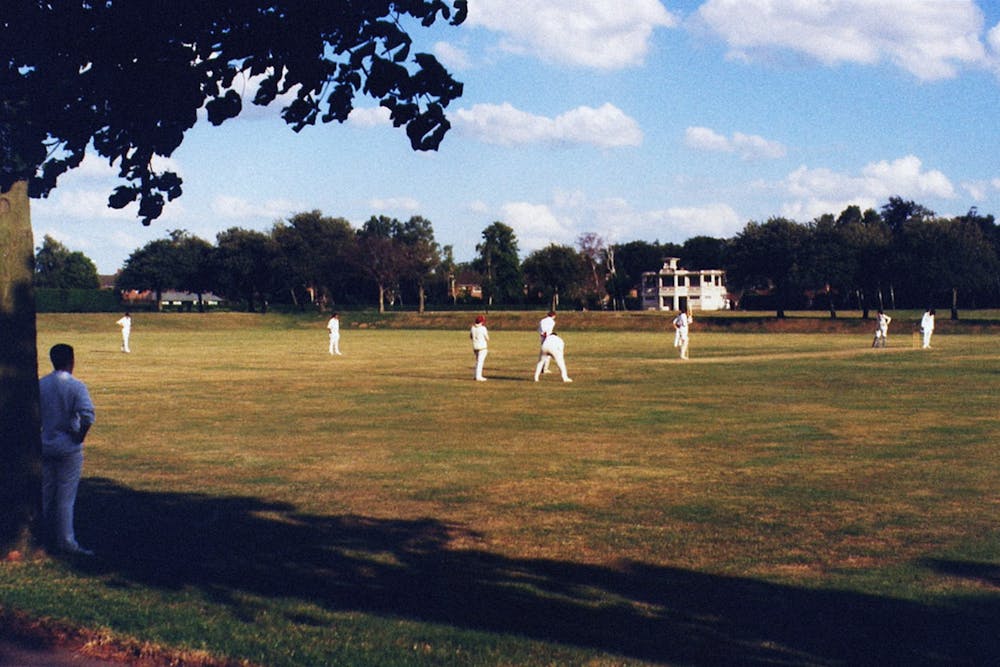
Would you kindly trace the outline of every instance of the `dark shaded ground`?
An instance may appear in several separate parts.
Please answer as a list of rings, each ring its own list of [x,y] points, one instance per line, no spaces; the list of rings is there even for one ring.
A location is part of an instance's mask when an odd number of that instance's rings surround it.
[[[22,638],[15,640],[0,639],[0,665],[7,667],[107,667],[112,663],[81,655],[72,648]]]
[[[239,607],[237,592],[300,598],[329,609],[379,613],[472,629],[508,633],[650,661],[698,665],[1000,665],[1000,595],[952,598],[940,607],[843,591],[814,590],[637,563],[608,568],[555,560],[509,559],[486,552],[448,550],[449,539],[467,529],[434,521],[393,521],[354,516],[297,515],[292,507],[251,498],[223,498],[206,495],[137,492],[108,480],[88,479],[81,490],[77,521],[87,545],[99,550],[98,558],[78,562],[80,568],[163,589],[199,586],[221,603]],[[1000,565],[930,560],[924,566],[952,576],[974,579],[1000,594]]]

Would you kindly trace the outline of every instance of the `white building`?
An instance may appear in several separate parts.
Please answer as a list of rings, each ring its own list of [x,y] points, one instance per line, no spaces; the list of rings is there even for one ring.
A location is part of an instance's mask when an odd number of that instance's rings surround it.
[[[679,258],[668,257],[659,271],[643,272],[641,294],[643,309],[668,311],[695,310],[707,311],[729,309],[729,303],[724,278],[724,271],[716,269],[691,271],[678,268]]]

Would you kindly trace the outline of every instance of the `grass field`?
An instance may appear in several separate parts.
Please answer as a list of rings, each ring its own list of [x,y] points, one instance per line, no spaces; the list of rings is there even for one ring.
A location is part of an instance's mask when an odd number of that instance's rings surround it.
[[[486,383],[474,383],[467,325],[444,331],[343,326],[342,357],[328,356],[323,318],[212,314],[135,315],[131,355],[120,354],[115,316],[39,316],[40,370],[50,344],[69,341],[78,350],[76,375],[88,383],[97,407],[77,509],[77,537],[99,557],[84,561],[47,560],[0,565],[0,606],[99,632],[97,640],[139,653],[156,648],[196,663],[214,657],[265,665],[561,665],[678,664],[713,665],[1000,664],[1000,337],[951,331],[935,337],[932,350],[912,349],[909,329],[900,326],[886,350],[870,350],[870,330],[854,334],[733,334],[692,331],[691,362],[679,362],[665,331],[606,331],[577,317],[560,320],[572,385],[552,374],[532,383],[538,336],[502,313],[492,316]]]

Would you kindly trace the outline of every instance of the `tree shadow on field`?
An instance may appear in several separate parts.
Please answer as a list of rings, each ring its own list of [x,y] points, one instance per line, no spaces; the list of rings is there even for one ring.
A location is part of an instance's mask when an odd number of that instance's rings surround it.
[[[612,567],[553,560],[508,558],[483,551],[448,548],[454,537],[474,537],[467,528],[432,520],[389,520],[358,516],[322,516],[296,513],[294,506],[252,498],[141,492],[101,479],[86,479],[78,501],[77,520],[82,539],[98,550],[99,557],[80,566],[130,582],[169,589],[196,586],[252,623],[253,610],[243,609],[239,593],[299,598],[327,609],[379,614],[491,632],[506,633],[649,661],[698,665],[986,665],[1000,662],[1000,600],[995,596],[952,598],[940,607],[843,591],[807,589],[631,562]]]

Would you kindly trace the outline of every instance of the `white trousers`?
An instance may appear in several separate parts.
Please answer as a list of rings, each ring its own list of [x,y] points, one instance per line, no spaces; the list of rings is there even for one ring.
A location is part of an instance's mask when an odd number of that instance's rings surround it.
[[[329,354],[341,354],[339,347],[340,334],[339,333],[335,334],[330,334],[329,339]]]
[[[679,355],[681,359],[688,359],[688,353],[689,339],[687,335],[683,335],[679,334],[678,339],[676,345],[679,349]]]
[[[123,330],[122,335],[122,340],[121,351],[126,353],[130,352],[129,342],[130,332]]]
[[[932,334],[933,334],[933,330],[923,330],[923,337],[922,348],[929,348]]]
[[[485,379],[483,375],[484,363],[488,353],[488,349],[484,349],[478,350],[474,350],[476,360],[475,367],[475,379],[480,380]]]
[[[572,381],[568,376],[564,359],[564,341],[558,336],[553,334],[546,337],[541,346],[539,358],[534,375],[534,380],[538,381],[541,374],[547,364],[548,360],[554,360],[564,382]]]
[[[74,508],[83,465],[82,447],[78,453],[52,457],[43,457],[42,494],[42,511],[44,523],[51,536],[53,544],[56,548],[70,551],[78,549],[74,529]]]

